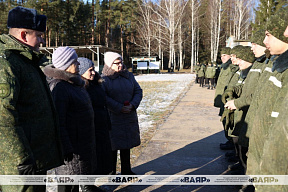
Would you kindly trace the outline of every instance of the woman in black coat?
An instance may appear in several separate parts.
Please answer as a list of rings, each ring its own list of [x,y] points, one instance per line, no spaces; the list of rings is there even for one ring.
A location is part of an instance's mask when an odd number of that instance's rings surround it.
[[[137,114],[136,110],[138,107],[142,99],[142,90],[141,88],[135,79],[133,74],[128,71],[123,63],[122,57],[118,53],[112,52],[106,52],[104,55],[105,64],[102,72],[102,76],[104,80],[103,85],[106,95],[107,101],[107,105],[111,121],[111,132],[110,130],[111,145],[113,152],[113,173],[116,173],[117,151],[120,150],[121,168],[121,175],[132,175],[134,174],[131,169],[130,160],[130,149],[139,145],[141,141]]]
[[[93,163],[95,160],[95,139],[94,118],[94,114],[90,98],[84,87],[85,82],[81,78],[79,74],[79,64],[77,60],[78,57],[74,49],[67,47],[59,47],[53,52],[52,59],[53,65],[49,65],[44,68],[45,75],[49,78],[48,82],[59,118],[60,128],[60,134],[61,138],[65,164],[57,168],[56,169],[56,175],[92,175],[94,170],[93,167]],[[74,192],[79,191],[79,185],[73,186],[66,185],[61,187],[65,188],[65,192],[69,191]],[[95,186],[81,186],[82,191],[89,192],[96,191]]]
[[[111,125],[109,116],[108,111],[106,107],[106,96],[104,91],[102,87],[102,79],[100,75],[94,69],[94,63],[89,59],[80,57],[78,58],[79,66],[79,73],[82,77],[85,82],[85,87],[91,99],[92,104],[94,112],[94,119],[96,142],[96,158],[97,160],[95,164],[96,168],[94,174],[99,175],[104,175],[112,173],[112,154],[111,143],[109,133],[110,128],[111,130]]]

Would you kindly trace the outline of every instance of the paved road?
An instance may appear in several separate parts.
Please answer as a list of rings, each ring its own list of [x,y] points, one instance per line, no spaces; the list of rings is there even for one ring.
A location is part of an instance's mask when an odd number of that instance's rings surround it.
[[[227,169],[228,163],[225,157],[225,151],[219,150],[219,143],[226,142],[224,135],[222,126],[219,120],[218,109],[213,107],[213,100],[215,91],[204,88],[200,88],[198,84],[193,84],[185,95],[180,101],[166,121],[159,129],[133,165],[133,171],[138,174],[170,175],[178,174],[179,175],[213,175],[228,174]],[[239,189],[235,186],[185,186],[162,186],[156,185],[154,186],[122,186],[114,189],[108,188],[112,191],[141,191],[145,192],[150,191],[160,192],[173,191],[179,191],[184,192],[188,191],[211,192],[235,192]]]

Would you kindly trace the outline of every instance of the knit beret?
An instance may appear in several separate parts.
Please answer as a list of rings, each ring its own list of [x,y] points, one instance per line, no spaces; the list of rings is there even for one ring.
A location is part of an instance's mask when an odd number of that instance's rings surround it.
[[[90,68],[95,66],[94,65],[93,61],[90,60],[90,59],[82,57],[80,57],[76,60],[78,61],[80,65],[79,66],[79,74],[82,75]]]
[[[46,30],[46,23],[47,17],[44,15],[38,15],[36,10],[19,6],[10,10],[8,14],[7,27],[10,28],[21,28],[30,29],[42,32],[45,32]]]
[[[283,35],[283,34],[285,30],[288,25],[288,21],[287,17],[288,7],[282,7],[282,8],[278,10],[275,14],[276,15],[272,15],[268,20],[266,24],[266,30],[275,37],[280,40],[286,43],[288,43],[288,38]]]
[[[265,37],[265,30],[263,29],[261,29],[252,34],[251,39],[250,37],[250,42],[253,43],[257,44],[261,46],[266,47],[264,43],[263,42],[263,41]]]
[[[242,46],[241,48],[237,50],[237,55],[236,53],[237,58],[241,59],[247,62],[253,63],[255,59],[255,55],[254,55],[253,51],[252,51],[250,46]]]
[[[220,54],[223,55],[221,54],[225,54],[230,55],[231,53],[231,48],[229,47],[225,47],[221,48]]]
[[[52,63],[54,66],[54,67],[62,70],[66,70],[78,57],[75,50],[73,48],[69,48],[68,46],[64,47],[59,47],[53,52],[52,57]]]
[[[119,59],[123,60],[121,55],[115,52],[105,52],[104,57],[104,61],[105,65],[106,65],[110,68],[115,60],[118,58],[121,58]]]

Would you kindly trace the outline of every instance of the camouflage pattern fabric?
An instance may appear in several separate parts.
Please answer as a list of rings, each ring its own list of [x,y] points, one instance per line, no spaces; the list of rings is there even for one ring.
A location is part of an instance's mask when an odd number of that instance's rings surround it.
[[[250,134],[249,133],[250,138],[249,145],[248,159],[247,166],[247,174],[261,174],[261,169],[260,171],[259,163],[262,159],[263,147],[266,140],[269,134],[271,127],[276,119],[277,119],[282,102],[287,93],[288,87],[288,70],[284,70],[283,72],[279,72],[276,70],[271,73],[267,81],[263,86],[259,94],[258,100],[259,102],[258,113],[254,116],[254,120],[252,124],[252,128]],[[278,60],[283,59],[282,61],[286,63],[286,67],[288,63],[288,52],[285,52],[276,59],[274,65]],[[286,60],[282,58],[285,56]]]
[[[228,67],[224,68],[221,69],[218,79],[216,87],[215,95],[214,100],[214,106],[220,108],[223,104],[223,102],[221,101],[222,93],[223,95],[225,89],[228,84],[230,79],[233,74],[231,71],[231,68],[229,66],[233,64],[231,64],[231,60],[228,60],[227,63],[224,64],[228,66]]]
[[[215,66],[214,65],[212,66],[208,66],[205,73],[205,78],[215,78],[216,70]]]
[[[197,65],[194,67],[195,73],[196,74],[198,74],[199,69],[200,71],[200,67],[201,66]]]
[[[237,51],[237,58],[239,58],[247,62],[252,63],[255,61],[255,56],[250,46],[242,46],[240,50]]]
[[[249,72],[244,85],[242,89],[243,94],[238,98],[234,100],[234,103],[237,109],[243,109],[248,108],[248,110],[245,116],[245,120],[248,112],[249,114],[250,106],[254,93],[255,90],[258,84],[258,81],[263,71],[263,66],[265,66],[264,60],[265,62],[266,58],[264,54],[263,56],[259,58],[253,63],[252,67]],[[248,130],[248,125],[246,120],[243,121],[239,135],[239,139],[238,141],[239,145],[248,147],[249,138],[246,136],[247,128]]]
[[[253,87],[254,91],[251,102],[250,101],[250,106],[245,119],[245,123],[246,127],[241,129],[241,131],[240,136],[238,141],[241,146],[248,147],[249,143],[249,137],[252,127],[251,127],[253,123],[254,117],[258,112],[259,102],[259,95],[263,88],[263,86],[268,80],[268,79],[272,73],[273,60],[276,58],[272,56],[268,63],[263,65],[262,70],[262,74],[261,72],[259,79],[258,77],[257,85]]]
[[[266,30],[270,32],[273,36],[282,41],[288,43],[288,38],[283,35],[283,33],[288,25],[287,15],[288,9],[287,5],[286,7],[283,7],[277,11],[274,15],[270,16],[270,17],[266,23]]]
[[[204,77],[205,75],[205,71],[206,69],[205,65],[202,64],[199,71],[198,72],[198,77]]]
[[[270,129],[268,136],[264,144],[263,150],[263,154],[262,158],[260,162],[260,170],[261,174],[266,175],[288,175],[287,163],[288,161],[288,125],[287,119],[288,101],[288,93],[286,95],[281,103],[281,108],[279,108],[279,115]],[[284,185],[280,186],[280,185],[275,186],[269,185],[266,186],[256,185],[257,190],[265,192],[278,191],[288,191],[288,186]]]
[[[40,64],[46,62],[45,58],[42,54],[31,51],[28,47],[24,46],[12,37],[8,35],[1,35],[0,38],[0,127],[0,162],[1,166],[0,171],[0,175],[15,175],[19,174],[17,167],[19,165],[34,162],[37,168],[36,172],[42,172],[62,164],[62,160],[61,146],[59,138],[58,122],[56,120],[56,115],[54,106],[46,80],[45,76],[39,68]],[[14,191],[15,186],[11,186],[11,190],[8,190],[5,186],[6,191]]]

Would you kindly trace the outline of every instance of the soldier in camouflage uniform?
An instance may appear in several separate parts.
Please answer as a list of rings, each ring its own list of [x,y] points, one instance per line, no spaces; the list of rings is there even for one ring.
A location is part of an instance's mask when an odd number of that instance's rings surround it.
[[[199,84],[200,87],[204,87],[205,70],[206,70],[205,64],[201,64],[200,67],[199,71],[198,72],[199,81],[200,85]]]
[[[194,69],[195,71],[196,76],[195,83],[199,83],[198,71],[200,70],[200,65],[201,64],[197,63]]]
[[[228,119],[232,121],[228,124],[231,126],[226,128],[228,131],[228,135],[233,138],[234,146],[235,144],[236,155],[240,156],[238,142],[238,138],[245,116],[247,112],[248,108],[247,106],[241,109],[242,110],[236,109],[236,110],[229,108],[228,109],[227,101],[237,98],[241,97],[241,91],[235,91],[233,92],[229,90],[234,90],[235,87],[243,86],[246,82],[246,78],[250,70],[255,59],[254,55],[250,47],[246,46],[247,47],[241,46],[237,53],[232,51],[232,53],[236,54],[238,63],[239,63],[240,75],[238,78],[238,80],[233,88],[227,89],[222,96],[223,100],[226,104],[225,103],[225,108],[227,108],[223,114],[227,115],[226,120]],[[244,172],[244,168],[240,162],[239,163],[239,158],[235,158],[238,162],[234,165],[236,166],[232,166],[228,167],[232,170],[234,170],[237,168],[242,175]]]
[[[229,66],[230,70],[230,75],[228,81],[228,83],[224,90],[224,94],[227,89],[230,89],[234,87],[238,81],[240,73],[239,70],[239,65],[238,67],[239,60],[236,56],[242,49],[243,46],[238,45],[231,49],[231,59],[232,65]],[[223,124],[224,128],[225,136],[229,138],[233,139],[233,137],[229,136],[228,131],[229,133],[229,127],[233,127],[234,126],[233,122],[234,114],[229,112],[229,110],[225,109],[226,110],[223,109],[222,117],[221,120]],[[220,144],[220,148],[223,150],[232,149],[235,147],[233,143],[228,147]],[[238,157],[237,152],[236,155],[237,157],[232,160],[234,158],[232,157],[230,158],[233,162],[234,161],[239,158]],[[223,99],[223,95],[222,96],[222,103],[226,103],[225,99]],[[224,113],[225,111],[225,115]]]
[[[259,78],[262,72],[262,69],[265,64],[266,56],[265,52],[266,48],[263,42],[264,36],[264,30],[260,30],[253,34],[250,40],[252,44],[251,48],[256,58],[256,60],[253,64],[248,74],[244,84],[239,85],[234,87],[231,93],[226,93],[229,95],[240,93],[241,95],[233,100],[228,101],[225,105],[228,109],[233,110],[238,110],[247,111],[243,114],[242,119],[245,119],[248,110],[252,99],[253,94]],[[247,123],[242,120],[240,129],[238,142],[239,148],[239,156],[243,167],[246,171],[247,159],[246,154],[248,150],[248,144],[243,143],[243,140],[249,139],[245,137],[247,129]]]
[[[223,93],[228,84],[230,77],[232,74],[229,66],[232,65],[232,62],[230,58],[231,48],[227,47],[223,47],[220,52],[221,56],[222,63],[221,65],[221,69],[220,73],[218,77],[217,83],[214,100],[214,106],[220,108],[219,112],[219,116],[222,116],[222,114],[224,110],[224,105],[221,99]],[[227,141],[226,143],[222,143],[221,142],[220,147],[223,146],[227,148],[228,149],[233,149],[232,137],[231,139],[228,135],[229,134],[225,134],[228,133],[224,131],[225,135],[226,139],[227,137]],[[223,128],[224,126],[226,124],[223,124]]]
[[[264,85],[263,83],[261,90],[253,98],[252,102],[255,102],[258,113],[255,113],[248,123],[251,123],[251,129],[249,124],[247,135],[249,136],[249,146],[247,166],[247,174],[256,175],[266,173],[263,164],[265,161],[263,157],[263,152],[266,159],[272,153],[271,149],[278,150],[278,154],[283,152],[283,145],[277,146],[280,148],[275,148],[276,141],[268,141],[269,138],[274,139],[279,136],[270,134],[278,134],[275,131],[277,125],[281,126],[281,123],[276,123],[284,119],[279,119],[280,110],[288,90],[288,39],[283,36],[283,33],[288,25],[287,20],[287,7],[281,9],[273,16],[271,16],[267,23],[264,42],[271,55],[277,55],[272,61],[271,59],[272,67]],[[256,186],[256,189],[262,191],[270,191],[266,186]],[[265,153],[262,148],[266,146],[273,147]],[[274,164],[274,168],[272,165],[269,169],[279,170],[278,164]],[[287,168],[287,156],[284,164],[285,168]],[[265,164],[266,168],[271,165]],[[250,107],[251,109],[252,103]]]
[[[224,104],[222,102],[221,97],[224,92],[224,90],[228,83],[230,78],[229,77],[231,74],[230,68],[229,67],[232,62],[231,61],[230,56],[231,48],[227,47],[223,47],[220,52],[221,54],[221,58],[222,62],[220,74],[219,75],[215,93],[214,102],[214,106],[220,109],[219,115],[221,116],[221,108],[224,108]]]
[[[48,61],[45,56],[39,52],[40,43],[44,43],[42,36],[46,28],[46,15],[37,15],[36,10],[22,7],[16,7],[9,12],[7,25],[9,29],[9,35],[4,34],[0,36],[0,140],[0,175],[45,175],[46,171],[62,164],[63,163],[58,125],[54,106],[46,78],[39,66]],[[45,191],[45,185],[32,186],[12,185],[14,186],[2,185],[2,192],[34,191],[40,192]]]
[[[208,66],[207,66],[205,74],[205,78],[207,79],[207,83],[206,83],[208,86],[207,90],[208,89],[210,89],[210,87],[212,91],[214,87],[214,80],[216,72],[216,69],[212,62],[208,62]]]

